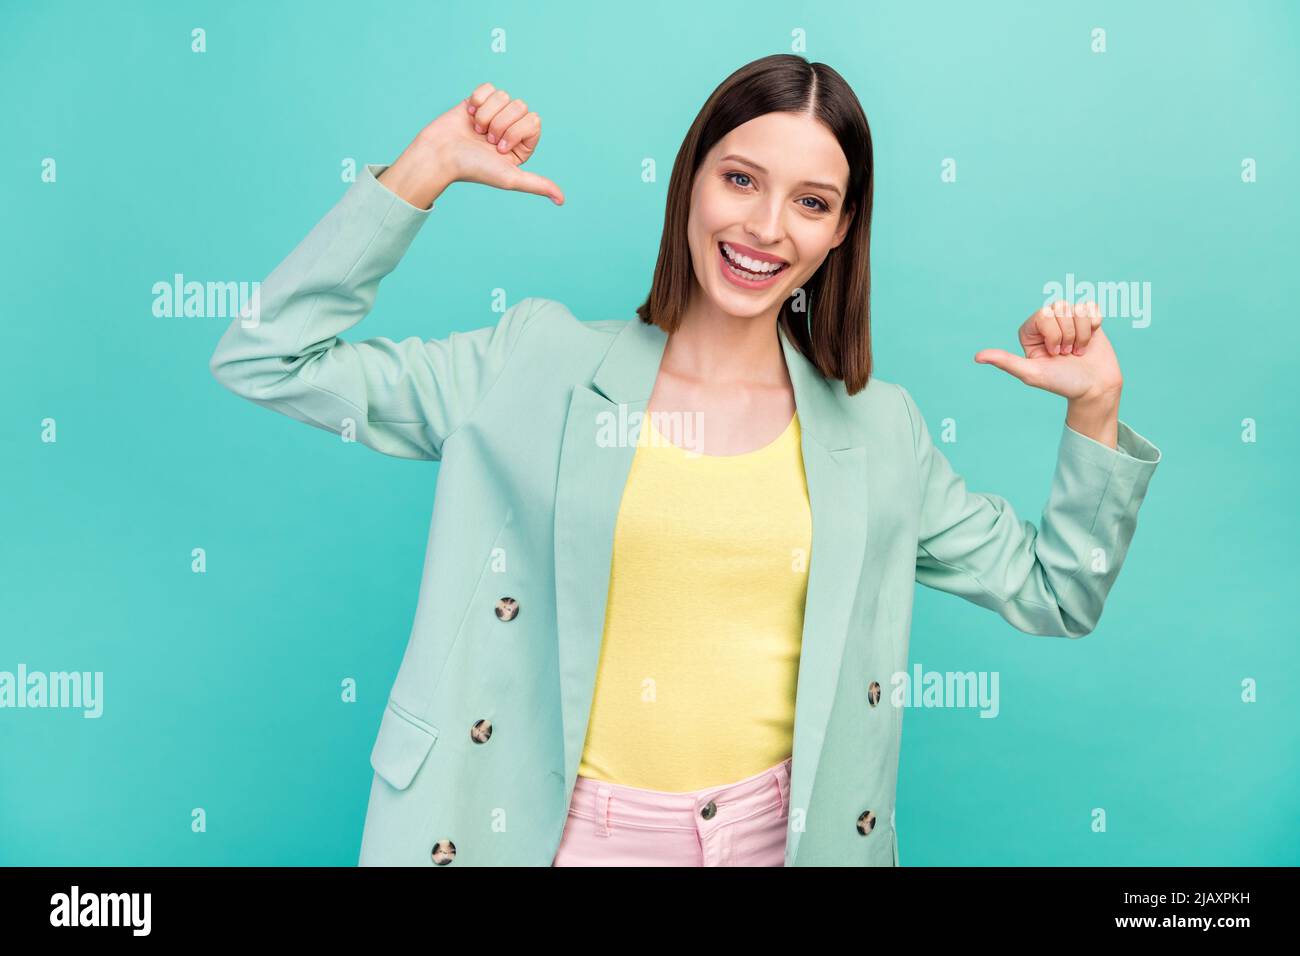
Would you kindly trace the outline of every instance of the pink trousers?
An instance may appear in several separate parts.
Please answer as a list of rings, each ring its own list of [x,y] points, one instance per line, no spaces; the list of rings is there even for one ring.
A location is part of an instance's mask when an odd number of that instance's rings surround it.
[[[565,828],[553,866],[783,866],[789,810],[791,757],[773,767],[737,782],[692,792],[674,793],[638,788],[577,776]]]

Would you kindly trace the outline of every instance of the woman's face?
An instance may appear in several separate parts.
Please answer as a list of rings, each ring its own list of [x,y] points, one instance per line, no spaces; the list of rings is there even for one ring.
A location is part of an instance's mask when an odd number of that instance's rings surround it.
[[[732,130],[714,146],[699,169],[693,187],[687,238],[699,289],[713,306],[729,315],[750,317],[778,312],[782,302],[814,274],[826,257],[845,238],[852,217],[842,215],[849,174],[847,160],[832,132],[809,115],[778,112],[758,117]],[[740,260],[740,275],[727,262],[726,256]]]

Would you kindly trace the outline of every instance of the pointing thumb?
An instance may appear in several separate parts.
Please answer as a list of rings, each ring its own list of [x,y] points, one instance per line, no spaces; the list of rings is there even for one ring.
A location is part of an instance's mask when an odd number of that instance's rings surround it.
[[[564,201],[564,194],[555,183],[544,177],[518,168],[510,181],[509,189],[545,196],[549,198],[558,205],[562,205]]]
[[[1032,363],[1027,359],[999,349],[985,349],[975,354],[975,361],[981,364],[988,364],[993,365],[1005,371],[1029,385],[1028,379],[1032,372]]]

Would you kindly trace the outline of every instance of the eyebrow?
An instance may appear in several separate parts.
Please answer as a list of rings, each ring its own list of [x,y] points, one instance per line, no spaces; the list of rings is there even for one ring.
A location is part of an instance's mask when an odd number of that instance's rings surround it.
[[[729,154],[720,159],[719,162],[724,162],[728,160],[738,161],[751,167],[763,175],[767,175],[768,171],[760,165],[742,156],[734,154]],[[810,186],[825,189],[834,193],[838,196],[842,196],[841,190],[833,184],[816,181],[806,180],[798,185]]]

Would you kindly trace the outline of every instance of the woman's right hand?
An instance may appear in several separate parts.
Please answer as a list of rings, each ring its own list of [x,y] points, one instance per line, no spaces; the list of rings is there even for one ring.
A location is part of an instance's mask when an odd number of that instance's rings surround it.
[[[553,181],[519,167],[535,154],[542,130],[539,114],[528,111],[527,104],[484,82],[465,99],[427,125],[398,159],[378,177],[389,188],[414,205],[427,209],[450,182],[463,181],[551,197],[556,204],[564,204],[564,194]]]

